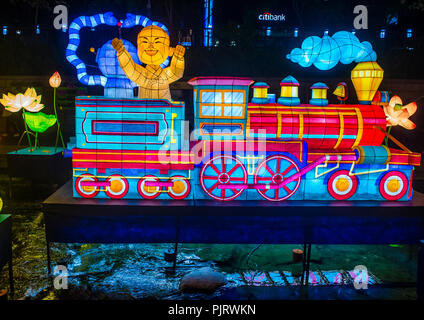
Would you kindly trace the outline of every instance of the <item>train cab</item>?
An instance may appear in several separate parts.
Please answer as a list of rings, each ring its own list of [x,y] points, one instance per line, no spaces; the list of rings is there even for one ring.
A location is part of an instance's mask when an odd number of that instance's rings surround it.
[[[195,106],[194,114],[195,130],[196,128],[195,138],[201,140],[212,140],[214,136],[223,136],[230,139],[240,139],[244,138],[245,134],[247,114],[247,104],[249,91],[249,87],[253,82],[250,78],[218,77],[195,77],[188,82],[193,86],[194,107]]]

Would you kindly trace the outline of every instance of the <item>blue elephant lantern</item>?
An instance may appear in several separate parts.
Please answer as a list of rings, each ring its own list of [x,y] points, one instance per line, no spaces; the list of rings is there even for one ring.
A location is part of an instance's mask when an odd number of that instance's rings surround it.
[[[116,19],[111,11],[103,14],[98,14],[91,16],[82,16],[75,19],[71,24],[69,28],[69,42],[66,51],[66,59],[76,68],[79,81],[85,85],[92,86],[103,86],[105,89],[104,96],[110,98],[134,98],[134,88],[138,86],[127,78],[120,66],[116,53],[110,41],[106,42],[97,52],[96,61],[102,74],[100,75],[88,75],[86,65],[78,56],[77,52],[80,42],[80,32],[82,28],[89,28],[93,29],[100,25],[122,28],[131,28],[137,26],[145,27],[151,25],[155,25],[168,32],[167,28],[163,24],[151,20],[144,16],[131,14],[127,14],[126,19],[121,21]],[[125,47],[133,59],[135,63],[140,64],[136,48],[130,41],[122,40]],[[160,66],[165,68],[169,63],[169,58]]]
[[[129,80],[120,66],[117,58],[116,51],[113,47],[110,40],[101,47],[97,52],[96,61],[102,73],[107,78],[105,85],[104,84],[105,91],[104,93],[105,97],[122,98],[134,98],[134,89],[138,85]],[[130,54],[135,63],[140,64],[136,47],[128,41],[124,40],[123,41],[124,46]]]

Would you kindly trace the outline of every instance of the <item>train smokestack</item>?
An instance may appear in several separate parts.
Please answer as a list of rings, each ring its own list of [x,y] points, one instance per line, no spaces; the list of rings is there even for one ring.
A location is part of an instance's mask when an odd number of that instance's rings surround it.
[[[374,97],[383,79],[384,71],[375,61],[370,61],[366,62],[361,62],[353,69],[351,73],[351,77],[358,99],[360,104],[370,104]]]
[[[267,83],[263,82],[257,82],[252,86],[253,90],[253,94],[252,103],[263,104],[265,104],[269,102],[268,96],[268,92],[269,86]]]
[[[300,100],[298,96],[299,82],[292,76],[287,76],[287,77],[282,80],[281,80],[280,84],[281,90],[281,94],[278,100],[279,105],[296,106],[300,104]]]

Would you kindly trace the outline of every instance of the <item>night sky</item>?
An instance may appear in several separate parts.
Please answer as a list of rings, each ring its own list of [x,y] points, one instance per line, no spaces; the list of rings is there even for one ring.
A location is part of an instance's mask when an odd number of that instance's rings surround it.
[[[192,47],[187,54],[187,65],[186,72],[193,75],[204,74],[226,74],[276,76],[287,70],[294,70],[294,66],[285,59],[285,55],[294,47],[299,47],[303,39],[311,35],[322,36],[325,29],[329,29],[330,35],[339,30],[352,31],[354,18],[353,7],[358,4],[366,5],[368,9],[368,30],[359,30],[356,34],[361,41],[370,40],[379,56],[379,61],[393,66],[386,74],[395,77],[420,77],[424,68],[421,57],[424,53],[423,23],[424,9],[414,9],[422,0],[405,1],[397,0],[382,1],[292,0],[287,1],[275,0],[248,1],[244,0],[214,0],[214,42],[219,40],[219,46],[209,49],[203,48],[204,0],[151,0],[151,9],[147,7],[148,0],[133,0],[121,1],[117,0],[65,1],[31,0],[6,0],[0,12],[0,26],[7,26],[9,35],[0,37],[0,70],[3,75],[49,74],[60,66],[63,73],[73,74],[73,70],[65,60],[64,53],[67,43],[67,34],[53,28],[53,9],[55,5],[66,4],[69,9],[69,24],[78,16],[113,11],[117,18],[124,18],[127,12],[145,15],[153,20],[163,22],[170,30],[171,45],[176,46],[179,36],[185,36],[192,30]],[[82,30],[81,56],[94,64],[94,56],[88,51],[91,47],[98,48],[106,41],[118,36],[118,29],[98,27],[94,33],[89,30]],[[258,15],[265,12],[286,15],[286,22],[259,22]],[[134,42],[139,29],[123,30],[122,37]],[[272,36],[266,39],[263,29],[267,27],[272,27]],[[406,39],[406,28],[413,28],[413,39]],[[347,72],[341,67],[334,70],[330,77]],[[382,28],[386,28],[386,39],[378,39]],[[389,16],[397,17],[397,24],[388,24]],[[299,28],[299,38],[292,37],[294,28]],[[36,24],[40,26],[41,35],[35,35]],[[23,32],[19,37],[16,33],[17,29]],[[229,46],[233,42],[237,43],[235,47]]]

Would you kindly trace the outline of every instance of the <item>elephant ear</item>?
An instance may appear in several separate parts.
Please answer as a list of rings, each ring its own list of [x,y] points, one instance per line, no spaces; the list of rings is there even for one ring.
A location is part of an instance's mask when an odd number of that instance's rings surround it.
[[[57,120],[55,116],[53,115],[48,115],[41,112],[35,113],[27,113],[29,112],[25,113],[25,121],[29,128],[33,131],[38,133],[42,133],[44,132],[55,124]]]

